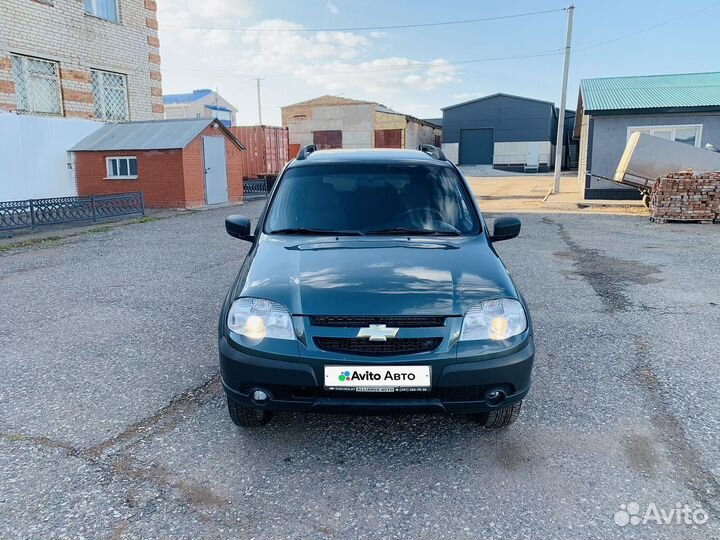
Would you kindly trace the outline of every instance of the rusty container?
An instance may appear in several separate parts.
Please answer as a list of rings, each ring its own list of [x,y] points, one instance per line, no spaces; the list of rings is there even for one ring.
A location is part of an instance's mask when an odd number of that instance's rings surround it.
[[[243,178],[258,178],[272,176],[276,176],[290,159],[289,152],[289,137],[287,128],[271,126],[231,126],[230,130],[247,149],[241,153],[243,174]]]

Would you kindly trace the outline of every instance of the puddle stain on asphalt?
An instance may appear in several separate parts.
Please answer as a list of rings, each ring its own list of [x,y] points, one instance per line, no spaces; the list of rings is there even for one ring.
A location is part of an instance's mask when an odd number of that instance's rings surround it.
[[[633,305],[624,292],[629,285],[644,285],[662,282],[662,278],[656,276],[662,272],[658,267],[639,261],[619,259],[605,254],[599,250],[591,248],[585,248],[573,240],[565,229],[563,224],[555,222],[551,218],[545,217],[541,220],[546,224],[556,226],[560,237],[568,247],[570,251],[560,251],[553,253],[557,258],[571,260],[575,266],[574,274],[581,276],[589,283],[603,303],[609,313],[626,311]]]
[[[653,439],[647,435],[636,433],[631,433],[622,442],[623,451],[631,467],[642,474],[649,476],[656,476],[656,471],[660,463],[657,450]]]

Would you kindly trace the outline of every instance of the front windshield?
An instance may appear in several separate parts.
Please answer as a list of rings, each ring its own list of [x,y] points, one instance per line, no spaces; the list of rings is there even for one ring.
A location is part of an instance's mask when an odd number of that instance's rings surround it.
[[[319,165],[291,168],[284,174],[268,213],[264,232],[271,234],[291,233],[304,234],[340,233],[345,234],[421,234],[446,235],[471,234],[479,232],[478,219],[457,172],[452,168],[432,165]]]

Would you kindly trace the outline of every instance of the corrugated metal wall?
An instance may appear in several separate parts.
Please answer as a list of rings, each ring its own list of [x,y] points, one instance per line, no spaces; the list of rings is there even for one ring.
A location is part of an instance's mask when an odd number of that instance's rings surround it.
[[[290,159],[288,132],[287,128],[267,126],[231,126],[230,130],[246,148],[245,152],[241,152],[243,173],[244,178],[257,178],[261,176],[278,174]]]

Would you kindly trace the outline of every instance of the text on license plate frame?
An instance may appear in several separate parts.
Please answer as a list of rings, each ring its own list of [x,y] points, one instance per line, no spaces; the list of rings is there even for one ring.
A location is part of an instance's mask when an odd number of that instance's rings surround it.
[[[401,389],[408,389],[420,391],[432,389],[432,375],[431,366],[427,365],[390,366],[386,365],[324,365],[324,386],[329,389],[336,390],[367,391],[391,391]]]

